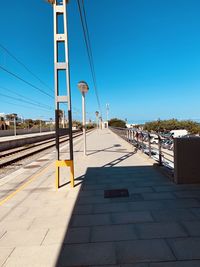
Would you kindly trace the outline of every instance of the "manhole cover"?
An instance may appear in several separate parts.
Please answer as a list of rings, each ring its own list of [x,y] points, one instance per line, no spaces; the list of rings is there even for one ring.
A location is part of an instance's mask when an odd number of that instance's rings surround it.
[[[104,198],[110,198],[125,197],[129,197],[129,193],[127,189],[115,189],[113,190],[105,190],[104,193]]]

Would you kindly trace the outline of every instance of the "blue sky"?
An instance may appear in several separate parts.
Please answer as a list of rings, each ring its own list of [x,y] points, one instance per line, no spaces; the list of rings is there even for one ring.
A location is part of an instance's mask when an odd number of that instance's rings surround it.
[[[200,119],[200,113],[199,103],[200,97],[200,37],[199,33],[200,25],[200,1],[193,0],[84,0],[85,4],[96,73],[99,95],[104,118],[106,102],[110,104],[110,117],[126,118],[131,122],[138,122],[148,120],[173,118],[184,119]],[[27,0],[9,2],[2,1],[0,12],[0,43],[4,46],[47,84],[47,88],[31,75],[0,48],[0,65],[8,69],[38,87],[53,95],[53,45],[53,30],[52,7],[42,0],[27,1]],[[81,97],[77,87],[78,80],[85,80],[89,85],[90,89],[87,95],[87,104],[88,118],[94,119],[94,113],[98,108],[85,47],[78,9],[76,0],[70,0],[68,7],[71,77],[72,103],[74,110],[74,119],[81,119]],[[50,97],[43,95],[32,88],[0,70],[0,93],[17,97],[3,87],[15,91],[35,101],[45,104],[54,108],[54,101]],[[0,112],[15,112],[26,117],[37,118],[41,116],[46,119],[53,117],[54,112],[50,110],[41,110],[26,103],[21,103],[13,99],[12,100],[1,95]]]

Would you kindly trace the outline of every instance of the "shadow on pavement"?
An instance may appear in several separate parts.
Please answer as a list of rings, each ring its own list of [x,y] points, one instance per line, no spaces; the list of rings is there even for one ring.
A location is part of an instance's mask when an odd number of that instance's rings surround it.
[[[111,162],[102,167],[94,167],[88,168],[85,175],[76,179],[82,185],[74,207],[69,225],[64,237],[62,246],[57,261],[56,266],[74,266],[78,267],[101,266],[149,261],[153,260],[158,261],[173,260],[174,257],[166,244],[161,240],[154,242],[150,245],[152,241],[144,244],[136,241],[137,235],[134,229],[134,224],[153,222],[153,218],[150,209],[163,210],[166,206],[158,201],[150,201],[150,205],[144,198],[145,193],[154,193],[152,186],[156,186],[169,185],[170,183],[167,178],[161,175],[151,166],[119,167],[112,167],[126,158],[122,157],[116,162]],[[128,189],[129,197],[124,197],[104,198],[104,190]],[[133,153],[128,153],[125,157],[129,157]]]

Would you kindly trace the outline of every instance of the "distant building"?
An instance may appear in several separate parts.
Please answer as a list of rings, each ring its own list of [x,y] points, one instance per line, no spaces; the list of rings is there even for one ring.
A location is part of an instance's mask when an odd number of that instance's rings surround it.
[[[0,130],[5,130],[9,127],[8,126],[5,120],[5,113],[0,113]]]
[[[22,119],[18,117],[18,115],[14,113],[10,114],[0,113],[0,130],[3,130],[7,129],[12,125],[14,125],[14,120],[16,120],[16,124],[18,124],[18,125],[22,123]]]

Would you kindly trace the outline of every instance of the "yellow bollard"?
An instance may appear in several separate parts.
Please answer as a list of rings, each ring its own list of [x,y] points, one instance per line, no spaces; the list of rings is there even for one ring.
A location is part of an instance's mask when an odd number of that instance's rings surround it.
[[[70,178],[71,186],[74,187],[74,165],[73,160],[57,160],[56,163],[56,189],[60,188],[59,187],[59,167],[69,167],[70,169]]]

